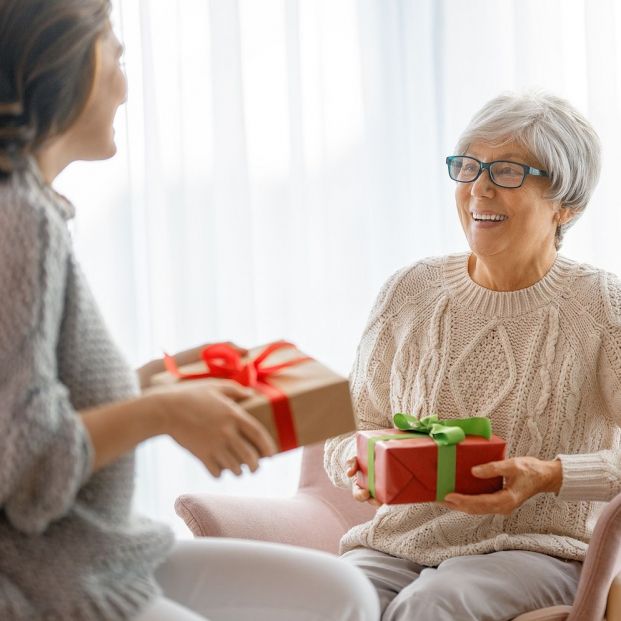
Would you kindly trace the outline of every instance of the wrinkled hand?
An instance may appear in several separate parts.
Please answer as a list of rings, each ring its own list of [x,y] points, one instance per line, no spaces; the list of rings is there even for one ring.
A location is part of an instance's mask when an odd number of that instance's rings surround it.
[[[222,471],[227,469],[239,476],[242,472],[242,465],[246,464],[253,473],[258,467],[259,458],[273,455],[276,451],[274,441],[263,426],[234,402],[243,399],[253,394],[252,390],[244,387],[231,380],[195,380],[154,389],[150,397],[158,400],[163,417],[163,431],[201,460],[213,476],[219,477]]]
[[[549,492],[558,493],[562,482],[562,468],[560,460],[545,461],[532,457],[519,457],[480,465],[472,467],[472,474],[479,478],[491,478],[499,476],[504,477],[504,488],[497,492],[486,494],[469,495],[454,493],[447,494],[443,503],[446,507],[471,514],[499,514],[508,515],[531,497],[542,492]]]
[[[149,362],[137,369],[137,373],[142,391],[150,387],[152,378],[155,374],[165,371],[165,366],[163,358],[159,358]],[[201,360],[201,351],[212,344],[207,343],[175,354],[174,357],[179,366],[190,364]],[[248,350],[240,347],[230,341],[225,343],[234,349],[242,356],[247,354]]]
[[[369,491],[360,487],[354,478],[359,469],[356,457],[352,457],[346,462],[348,469],[346,472],[347,477],[352,478],[352,494],[355,500],[362,502],[367,502],[375,507],[379,507],[381,503],[374,498],[371,497]]]

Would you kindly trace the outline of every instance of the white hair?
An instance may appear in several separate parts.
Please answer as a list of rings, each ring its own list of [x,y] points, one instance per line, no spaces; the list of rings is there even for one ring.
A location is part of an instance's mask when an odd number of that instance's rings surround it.
[[[598,180],[601,166],[600,139],[591,124],[566,100],[542,91],[531,91],[522,94],[514,93],[501,94],[484,105],[474,116],[458,140],[456,153],[463,154],[473,142],[478,141],[497,147],[513,141],[517,142],[536,158],[548,173],[550,181],[548,199],[559,202],[562,209],[570,209],[574,215],[568,222],[557,229],[555,244],[559,247],[565,232],[585,210]]]

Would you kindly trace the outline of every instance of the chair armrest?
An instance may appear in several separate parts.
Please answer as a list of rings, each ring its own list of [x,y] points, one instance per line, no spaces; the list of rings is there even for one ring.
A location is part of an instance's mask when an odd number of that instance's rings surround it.
[[[621,494],[619,494],[604,507],[595,526],[583,566],[574,603],[567,621],[600,621],[604,618],[611,586],[621,571]]]
[[[608,595],[606,613],[606,621],[621,621],[621,572],[613,580]]]
[[[564,621],[566,620],[571,609],[571,607],[566,605],[558,605],[524,613],[513,619],[513,621]]]
[[[260,498],[229,496],[209,494],[187,494],[179,497],[175,504],[175,511],[185,522],[195,536],[213,536],[249,539],[291,544],[330,552],[337,554],[340,539],[346,530],[338,516],[330,507],[312,495],[299,494],[292,498]]]

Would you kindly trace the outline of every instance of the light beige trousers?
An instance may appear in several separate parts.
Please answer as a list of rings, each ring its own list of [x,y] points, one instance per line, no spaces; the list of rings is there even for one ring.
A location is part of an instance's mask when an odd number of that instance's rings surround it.
[[[487,554],[456,557],[446,560],[436,567],[427,567],[371,549],[358,548],[344,554],[342,558],[361,569],[374,585],[379,597],[383,621],[510,621],[522,613],[553,605],[570,605],[574,600],[582,564],[576,561],[567,561],[535,552],[516,550],[495,552]]]

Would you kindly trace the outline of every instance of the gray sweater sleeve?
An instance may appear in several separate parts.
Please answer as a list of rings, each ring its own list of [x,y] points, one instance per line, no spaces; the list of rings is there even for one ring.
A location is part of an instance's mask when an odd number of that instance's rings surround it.
[[[63,319],[65,286],[70,248],[70,239],[64,220],[51,207],[30,204],[27,195],[8,192],[0,193],[0,507],[15,528],[28,534],[41,533],[54,521],[66,514],[74,502],[78,491],[90,474],[92,455],[90,440],[79,416],[72,406],[67,389],[59,379],[56,350]]]

